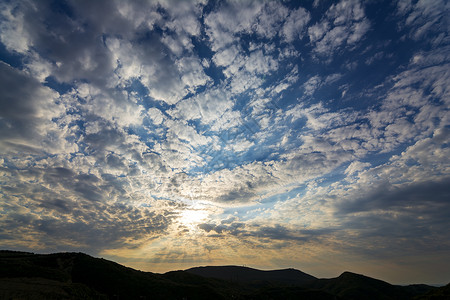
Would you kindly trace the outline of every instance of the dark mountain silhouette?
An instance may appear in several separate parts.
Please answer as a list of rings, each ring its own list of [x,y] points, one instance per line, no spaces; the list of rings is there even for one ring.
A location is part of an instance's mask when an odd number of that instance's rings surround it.
[[[2,251],[0,255],[0,299],[18,298],[23,299],[127,299],[182,299],[188,297],[188,299],[229,299],[232,295],[233,290],[229,288],[227,282],[208,279],[191,274],[186,274],[191,278],[186,282],[195,282],[194,284],[171,280],[171,274],[164,275],[138,271],[104,259],[99,259],[80,253],[61,253],[44,255],[27,253],[10,252]],[[25,298],[23,291],[27,286],[29,290],[36,289]],[[226,294],[219,294],[222,289]],[[82,298],[78,295],[83,292]],[[70,291],[75,290],[75,294]]]
[[[425,285],[398,286],[389,284],[389,283],[362,275],[349,272],[344,272],[338,278],[324,279],[319,279],[304,286],[308,288],[322,290],[341,297],[345,299],[363,299],[360,297],[364,294],[363,298],[368,300],[375,299],[390,299],[394,300],[407,299],[412,299],[414,296],[426,293],[433,289],[433,287]]]
[[[95,258],[82,253],[33,254],[24,252],[0,251],[0,299],[281,299],[427,299],[448,299],[449,287],[437,288],[424,285],[417,285],[404,287],[391,285],[385,282],[364,276],[347,272],[336,278],[328,279],[319,279],[295,269],[264,271],[236,266],[192,268],[186,271],[174,271],[163,274],[138,271],[104,259]]]
[[[450,299],[450,283],[445,286],[435,289],[423,295],[415,297],[414,299],[417,300],[446,300]]]
[[[185,270],[186,272],[206,277],[220,279],[238,283],[242,283],[265,284],[270,283],[275,284],[298,285],[315,280],[318,278],[295,269],[288,269],[265,271],[255,269],[246,267],[234,266],[208,266],[204,267],[196,267]]]

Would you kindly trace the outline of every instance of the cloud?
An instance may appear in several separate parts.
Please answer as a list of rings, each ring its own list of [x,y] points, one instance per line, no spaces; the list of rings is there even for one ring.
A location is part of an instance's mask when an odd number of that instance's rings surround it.
[[[144,42],[135,31],[136,27],[143,24],[147,27],[152,27],[161,20],[155,10],[157,6],[147,5],[139,8],[135,5],[111,5],[101,2],[94,4],[69,4],[65,11],[58,12],[54,11],[42,3],[33,8],[23,3],[18,13],[17,19],[23,14],[22,24],[23,28],[23,42],[16,47],[18,52],[25,53],[25,45],[31,45],[40,50],[39,54],[46,53],[46,61],[40,61],[41,65],[47,64],[52,70],[52,75],[59,81],[70,83],[76,80],[87,80],[98,87],[127,84],[127,80],[138,78],[149,90],[149,94],[153,97],[171,104],[175,103],[188,93],[197,87],[205,84],[209,79],[204,73],[198,62],[195,58],[178,60],[163,53],[168,49],[159,36],[152,35]],[[13,28],[14,22],[18,22],[10,13],[4,25]],[[108,16],[94,17],[91,13],[97,9],[107,12]],[[5,35],[2,42],[7,45],[16,43]],[[50,30],[43,30],[42,18],[37,15],[42,15],[45,19]],[[70,11],[85,19],[78,19],[76,23],[70,15]],[[140,24],[132,24],[137,21],[133,19],[129,15],[138,15],[141,20]],[[150,12],[146,17],[139,13],[139,9]],[[179,21],[175,9],[171,10],[177,23]],[[182,42],[181,47],[188,49],[192,47]],[[185,13],[187,20],[193,20],[191,15]],[[83,29],[83,23],[89,26],[90,30]],[[189,28],[190,34],[196,33],[194,29]],[[174,29],[182,27],[172,24]],[[180,36],[179,41],[187,40]],[[118,78],[110,74],[118,74]],[[137,34],[130,37],[130,33]],[[171,37],[166,35],[166,40]]]
[[[438,0],[436,1],[417,1],[413,3],[410,1],[398,1],[397,6],[397,13],[405,18],[398,24],[400,28],[408,28],[410,31],[409,36],[416,40],[425,38],[433,44],[448,43],[448,27],[446,24],[448,18],[445,13],[449,8],[449,4],[444,1]]]
[[[151,119],[152,123],[156,125],[161,125],[165,118],[164,114],[158,109],[153,107],[151,107],[147,112],[147,116]]]
[[[309,38],[311,42],[315,42],[323,38],[323,37],[328,30],[329,28],[329,24],[327,21],[323,21],[325,22],[317,23],[309,27],[308,30]]]
[[[285,21],[289,14],[289,10],[284,6],[279,3],[275,2],[269,2],[261,9],[261,13],[258,15],[257,20],[253,26],[256,33],[262,37],[271,38],[275,37],[280,31],[281,27],[287,26],[281,24]],[[295,27],[295,20],[291,20],[292,25],[290,26]],[[295,19],[295,16],[289,18]]]
[[[124,93],[119,93],[111,89],[105,90],[100,89],[88,84],[81,84],[76,87],[77,92],[76,96],[77,96],[86,101],[86,102],[81,109],[86,115],[95,115],[103,119],[114,123],[120,127],[128,127],[134,125],[141,125],[144,117],[144,109],[142,105],[137,104],[135,99],[132,94]]]
[[[286,42],[292,42],[297,38],[301,39],[303,36],[304,30],[306,26],[309,22],[311,18],[309,12],[302,8],[298,8],[297,10],[291,11],[284,24],[282,30],[282,34]]]
[[[179,60],[177,62],[178,67],[182,75],[181,79],[185,85],[190,88],[189,91],[194,92],[196,87],[203,86],[212,80],[204,73],[203,67],[199,59],[192,57],[187,57]]]
[[[152,34],[148,39],[142,42],[132,42],[113,39],[107,42],[108,47],[114,54],[117,65],[117,73],[119,76],[119,83],[123,82],[127,85],[130,80],[135,79],[139,80],[148,90],[149,95],[157,100],[163,101],[169,104],[174,104],[180,100],[191,91],[200,85],[207,84],[208,78],[204,73],[199,61],[193,58],[185,58],[178,60],[165,54],[166,47],[162,42],[159,36]]]
[[[3,169],[4,186],[5,190],[9,190],[10,195],[3,195],[2,209],[8,209],[12,214],[2,216],[2,232],[8,236],[3,242],[11,247],[19,247],[26,241],[36,241],[35,249],[42,249],[46,251],[61,251],[65,249],[83,249],[97,254],[102,249],[136,243],[141,239],[157,236],[167,229],[172,219],[169,212],[159,211],[152,209],[113,201],[117,196],[117,200],[128,197],[127,185],[122,182],[129,180],[105,176],[99,177],[92,174],[81,173],[64,167],[55,168],[31,168],[13,171],[7,171]],[[22,218],[14,218],[15,213],[22,215]],[[27,203],[27,208],[22,207],[21,203]],[[20,189],[20,196],[13,196],[18,193]]]
[[[341,196],[342,200],[336,203],[339,214],[350,214],[360,212],[366,212],[370,214],[376,214],[381,211],[386,212],[395,212],[418,216],[433,215],[432,211],[447,205],[446,201],[449,191],[445,184],[446,179],[445,175],[449,168],[448,164],[442,164],[442,158],[447,154],[448,150],[445,146],[448,142],[449,136],[448,129],[440,129],[435,132],[433,137],[422,140],[409,147],[399,156],[393,157],[389,163],[360,172],[355,186],[345,196]]]
[[[368,112],[368,118],[373,127],[377,129],[383,129],[383,134],[385,138],[379,140],[383,148],[387,151],[395,147],[399,144],[420,136],[425,137],[431,134],[435,129],[440,127],[447,122],[447,118],[444,112],[448,110],[447,97],[448,92],[447,83],[445,79],[447,71],[445,67],[447,64],[439,54],[441,51],[437,50],[433,55],[429,53],[425,55],[429,58],[424,59],[422,64],[411,63],[408,69],[392,78],[394,84],[387,92],[380,110]],[[409,120],[408,115],[417,110],[413,118]],[[439,99],[440,104],[436,104],[432,99]],[[421,56],[416,56],[418,63]],[[437,110],[437,105],[442,108]],[[436,60],[430,58],[434,56]],[[439,65],[435,65],[439,61]]]
[[[278,65],[277,61],[275,60],[270,56],[264,55],[262,51],[258,50],[251,53],[245,63],[245,68],[248,72],[258,74],[269,73],[269,72],[277,69]]]
[[[18,5],[14,5],[11,3],[2,3],[0,9],[1,7],[2,15],[1,13],[2,21],[0,27],[0,38],[1,42],[5,45],[7,49],[11,51],[15,51],[19,53],[26,53],[31,45],[31,38],[28,33],[25,27],[25,18],[24,14],[22,10],[16,9]]]
[[[19,71],[0,61],[1,76],[0,81],[0,89],[2,96],[0,100],[1,111],[0,115],[1,133],[1,148],[5,151],[40,151],[42,148],[50,153],[54,152],[58,149],[69,147],[64,141],[64,137],[57,125],[50,120],[60,117],[65,111],[65,107],[58,103],[59,94],[49,88],[41,86],[38,81],[23,72]]]
[[[203,7],[206,3],[202,0],[198,1],[190,2],[162,1],[158,4],[170,13],[171,20],[165,24],[166,27],[176,32],[180,35],[186,34],[192,36],[196,36],[200,35],[201,23],[200,25],[199,19],[201,16]]]
[[[308,183],[303,191],[294,197],[280,200],[272,207],[266,208],[263,214],[257,215],[252,222],[277,222],[281,217],[292,226],[318,229],[318,231],[311,230],[312,237],[320,240],[321,245],[328,245],[334,249],[349,254],[386,260],[393,257],[413,260],[416,255],[422,256],[428,253],[441,253],[448,247],[447,238],[437,238],[449,236],[446,227],[448,216],[447,201],[449,191],[445,183],[449,179],[443,174],[448,174],[449,167],[447,163],[442,164],[442,160],[448,153],[448,129],[438,129],[432,138],[424,139],[409,147],[399,156],[394,156],[389,163],[375,167],[359,162],[352,162],[345,172],[349,176],[342,180],[338,180],[331,184],[322,184],[320,180],[313,180]],[[331,229],[332,235],[325,234]]]
[[[371,166],[371,164],[369,163],[363,163],[359,161],[355,161],[351,163],[344,172],[345,174],[352,175],[355,173],[359,172],[364,169]]]
[[[440,182],[426,182],[406,185],[398,187],[390,184],[381,184],[373,189],[370,193],[365,195],[363,199],[354,199],[354,206],[349,203],[343,204],[340,208],[340,212],[344,211],[348,213],[355,212],[381,210],[395,210],[408,206],[408,210],[417,210],[416,214],[427,214],[427,207],[433,210],[433,206],[442,204],[445,206],[446,199],[449,197],[450,190],[446,185],[444,180]]]
[[[308,80],[308,81],[304,83],[305,94],[311,96],[320,85],[321,84],[321,80],[319,76],[317,75],[312,77]]]
[[[188,142],[188,144],[194,147],[207,144],[209,139],[206,137],[198,133],[194,128],[190,126],[185,123],[178,121],[166,121],[169,129],[169,132],[173,134],[181,140]]]
[[[231,46],[216,53],[213,58],[214,63],[219,66],[224,66],[226,67],[233,64],[233,62],[237,56],[238,56],[239,52],[238,48],[235,46]]]
[[[248,2],[241,6],[236,2],[230,2],[228,3],[224,3],[219,6],[217,10],[212,12],[205,17],[205,24],[207,27],[207,34],[211,43],[211,51],[217,51],[235,42],[234,35],[243,32],[249,32],[256,17],[261,9],[262,4],[258,2]]]
[[[179,102],[171,112],[171,116],[184,120],[199,120],[206,125],[212,125],[226,119],[224,114],[228,111],[232,110],[234,104],[229,93],[225,90],[221,89],[212,89],[206,92],[197,94],[197,95],[188,99]]]
[[[309,28],[308,32],[311,43],[315,46],[314,51],[321,56],[331,56],[338,50],[343,47],[351,47],[362,39],[370,27],[370,23],[366,17],[360,2],[356,0],[346,1],[345,0],[333,5],[327,10],[325,17],[319,22]]]
[[[217,51],[226,47],[234,42],[233,37],[241,34],[254,33],[263,38],[273,38],[277,36],[281,37],[285,41],[290,43],[303,37],[304,30],[311,18],[309,12],[302,7],[289,11],[287,7],[280,3],[274,2],[261,3],[256,1],[238,5],[234,2],[229,2],[218,7],[218,9],[207,16],[205,22],[208,27],[207,33],[211,41],[212,51]]]
[[[333,232],[333,229],[323,230],[306,230],[290,228],[281,225],[267,226],[262,226],[255,224],[247,224],[238,220],[235,220],[228,224],[222,223],[217,225],[215,224],[204,223],[198,225],[199,228],[209,234],[208,236],[218,239],[227,239],[231,236],[236,237],[256,247],[267,247],[282,248],[291,246],[291,242],[300,244],[310,241],[320,239],[321,234],[325,236]],[[288,243],[277,244],[278,241],[286,242]]]

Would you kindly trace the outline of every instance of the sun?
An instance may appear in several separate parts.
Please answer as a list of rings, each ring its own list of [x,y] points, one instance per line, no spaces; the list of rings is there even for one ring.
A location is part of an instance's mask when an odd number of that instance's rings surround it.
[[[195,231],[199,228],[196,226],[202,223],[206,220],[208,216],[208,212],[206,210],[200,209],[187,209],[182,211],[181,210],[180,215],[179,222],[191,230]]]

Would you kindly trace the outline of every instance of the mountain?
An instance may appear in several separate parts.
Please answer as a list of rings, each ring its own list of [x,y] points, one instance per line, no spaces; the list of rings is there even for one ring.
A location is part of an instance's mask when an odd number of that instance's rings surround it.
[[[271,284],[298,285],[318,279],[315,277],[295,269],[288,269],[265,271],[255,269],[246,267],[234,266],[207,266],[205,267],[197,267],[184,270],[189,273],[199,275],[204,277],[220,279],[238,283],[252,283],[257,285],[260,284]]]
[[[362,275],[349,272],[344,272],[338,278],[324,279],[319,279],[303,286],[312,289],[316,289],[330,293],[349,300],[356,299],[362,299],[362,294],[364,299],[370,300],[381,299],[391,300],[412,299],[414,296],[429,292],[429,291],[435,289],[430,286],[422,285],[402,286],[392,285],[386,282]]]
[[[446,300],[450,299],[450,283],[445,286],[435,289],[423,295],[416,297],[415,300]]]
[[[187,274],[194,284],[170,279],[170,275],[164,275],[138,271],[104,259],[95,258],[82,253],[59,253],[46,255],[18,252],[0,251],[0,299],[19,298],[24,299],[141,299],[146,297],[153,299],[180,299],[188,297],[190,299],[228,299],[233,291],[225,282],[208,279],[191,274]],[[226,291],[222,295],[220,291]]]
[[[448,299],[450,287],[436,288],[424,285],[397,286],[365,276],[347,272],[336,278],[326,279],[319,279],[295,269],[267,271],[235,266],[193,268],[185,271],[174,271],[163,274],[138,271],[105,259],[97,258],[81,253],[36,254],[24,252],[0,251],[0,299],[174,299],[236,299],[251,300],[255,299],[269,300],[310,299],[315,300],[348,299]]]

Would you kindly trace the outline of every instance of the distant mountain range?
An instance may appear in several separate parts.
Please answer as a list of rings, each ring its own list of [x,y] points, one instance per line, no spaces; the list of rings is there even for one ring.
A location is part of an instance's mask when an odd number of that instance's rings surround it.
[[[433,299],[450,299],[450,284],[440,288],[424,285],[397,286],[365,276],[347,272],[336,278],[326,279],[319,279],[295,269],[264,271],[245,267],[231,266],[198,267],[182,271],[174,271],[163,274],[138,271],[105,259],[95,258],[82,253],[58,253],[46,255],[11,251],[0,251],[0,299],[204,299],[337,299],[414,299],[418,300]]]

